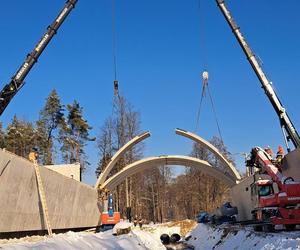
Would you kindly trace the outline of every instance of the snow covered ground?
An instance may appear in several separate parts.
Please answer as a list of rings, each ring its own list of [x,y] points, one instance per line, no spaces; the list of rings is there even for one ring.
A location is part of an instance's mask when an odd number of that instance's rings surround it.
[[[199,224],[190,234],[191,238],[188,242],[196,247],[194,249],[226,249],[230,250],[235,249],[252,250],[256,250],[261,249],[268,250],[273,249],[271,250],[280,249],[285,250],[300,249],[300,231],[288,232],[265,233],[261,232],[254,232],[252,228],[227,227],[225,228],[213,228],[207,225]]]
[[[4,245],[0,245],[0,249],[9,250],[27,250],[31,249],[42,250],[58,249],[56,250],[79,249],[117,249],[146,249],[141,244],[138,238],[132,234],[127,235],[115,236],[112,235],[112,231],[111,230],[104,233],[91,233],[81,232],[79,233],[69,232],[65,234],[61,234],[55,235],[51,238],[44,239],[40,241],[36,242],[23,242],[15,244],[10,244],[10,242]]]
[[[127,235],[113,236],[112,230],[100,233],[82,232],[77,233],[71,232],[55,235],[51,238],[43,237],[39,236],[23,238],[18,240],[12,239],[8,241],[0,240],[0,250],[22,250],[35,249],[42,250],[57,249],[61,250],[72,249],[137,249],[145,249],[162,250],[166,248],[160,242],[159,236],[163,233],[180,233],[180,227],[175,225],[165,224],[149,225],[142,228],[136,227],[132,227],[132,231]],[[213,228],[207,225],[199,224],[186,236],[190,236],[188,243],[195,246],[195,249],[226,249],[230,250],[235,249],[251,250],[262,249],[300,249],[300,231],[291,232],[265,233],[258,233],[254,232],[250,229],[246,229],[235,227],[217,228]]]
[[[166,248],[160,243],[160,235],[163,233],[180,233],[180,227],[169,227],[161,225],[151,225],[149,226],[144,226],[142,230],[138,227],[132,227],[131,233],[125,235],[115,236],[113,234],[113,230],[98,233],[84,232],[79,232],[75,233],[70,231],[64,234],[57,234],[50,238],[42,236],[27,237],[20,239],[0,240],[0,250],[27,250],[31,249],[42,250],[59,249],[57,250],[78,249],[107,249],[111,250],[126,249],[149,249],[162,250]]]

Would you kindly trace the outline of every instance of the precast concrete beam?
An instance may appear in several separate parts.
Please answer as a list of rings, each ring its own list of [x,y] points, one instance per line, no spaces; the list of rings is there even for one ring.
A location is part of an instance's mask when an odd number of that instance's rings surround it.
[[[94,187],[95,188],[97,189],[99,185],[102,185],[105,181],[110,172],[113,168],[119,159],[130,149],[135,145],[145,139],[149,137],[150,137],[150,132],[147,131],[135,137],[118,150],[111,159],[110,161],[103,172],[100,174]]]
[[[236,183],[235,179],[230,175],[226,174],[225,172],[220,169],[213,167],[207,162],[193,157],[177,155],[167,155],[165,156],[151,157],[140,160],[133,163],[124,168],[119,172],[113,176],[107,179],[101,186],[109,190],[114,190],[120,183],[126,179],[126,177],[130,176],[136,173],[150,168],[159,166],[168,165],[172,166],[177,165],[195,167],[199,169],[203,172],[221,181],[230,187],[234,186]]]
[[[240,174],[239,173],[233,165],[219,152],[219,150],[210,143],[199,136],[188,131],[181,129],[178,128],[175,130],[176,134],[183,136],[192,140],[199,144],[210,151],[211,152],[222,162],[236,180],[238,182],[241,178]]]

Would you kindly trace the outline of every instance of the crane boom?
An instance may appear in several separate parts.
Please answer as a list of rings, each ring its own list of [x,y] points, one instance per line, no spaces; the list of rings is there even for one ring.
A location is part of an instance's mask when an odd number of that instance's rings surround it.
[[[51,40],[56,33],[59,28],[71,11],[75,6],[75,5],[78,0],[68,0],[59,14],[50,26],[48,26],[47,30],[30,54],[28,54],[24,62],[14,75],[9,83],[4,86],[0,93],[0,114],[1,116],[7,106],[11,100],[22,87],[24,84],[24,80],[27,75],[31,69],[38,60],[39,57]]]
[[[245,54],[252,67],[260,82],[275,111],[279,118],[281,127],[283,132],[285,136],[285,140],[287,141],[291,140],[296,149],[300,144],[300,138],[298,133],[293,124],[286,111],[275,92],[270,81],[269,81],[260,65],[259,64],[254,53],[252,51],[247,42],[243,36],[239,28],[226,6],[224,0],[216,0],[217,4],[224,16],[231,28],[234,34]]]

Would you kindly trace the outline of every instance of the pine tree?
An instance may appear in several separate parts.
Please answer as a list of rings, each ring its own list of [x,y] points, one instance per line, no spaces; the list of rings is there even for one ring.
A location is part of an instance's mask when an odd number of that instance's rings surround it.
[[[63,127],[65,122],[63,110],[64,112],[63,106],[60,101],[60,98],[57,93],[55,89],[51,91],[51,92],[46,101],[44,108],[40,112],[40,117],[37,123],[37,128],[38,134],[40,141],[39,149],[39,153],[42,157],[43,164],[53,164],[54,144],[55,134],[57,127]]]
[[[33,149],[32,148],[36,146],[36,132],[31,122],[23,121],[18,119],[16,115],[15,115],[12,120],[11,124],[8,125],[6,134],[4,140],[5,138],[5,145],[8,150],[20,156],[24,157],[28,157],[29,152]]]
[[[85,146],[88,141],[94,141],[96,138],[89,138],[89,132],[92,128],[88,123],[83,117],[83,109],[75,99],[72,104],[67,105],[68,114],[67,119],[67,124],[61,128],[63,129],[60,135],[60,140],[62,144],[61,148],[62,154],[63,159],[67,162],[72,163],[76,162],[80,162],[82,172],[84,171],[89,163],[86,155],[84,149]]]

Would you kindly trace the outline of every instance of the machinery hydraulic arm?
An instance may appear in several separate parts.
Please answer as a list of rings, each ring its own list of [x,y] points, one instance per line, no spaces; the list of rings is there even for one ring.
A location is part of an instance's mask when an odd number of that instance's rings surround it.
[[[24,62],[14,75],[9,83],[4,86],[0,93],[0,115],[2,114],[7,106],[11,100],[22,87],[24,84],[24,80],[27,75],[30,71],[33,66],[37,61],[39,57],[48,44],[56,33],[59,28],[71,11],[75,6],[75,5],[78,0],[68,0],[64,6],[64,7],[57,17],[50,26],[48,26],[47,30],[35,47],[31,53],[27,55],[27,57]]]
[[[291,140],[296,149],[300,144],[300,137],[286,111],[275,92],[272,86],[272,84],[267,78],[264,72],[258,62],[254,53],[253,53],[246,40],[243,36],[238,26],[231,15],[224,2],[224,0],[216,0],[219,7],[224,16],[232,30],[234,34],[245,54],[252,67],[260,82],[265,92],[277,114],[279,118],[281,127],[285,137],[286,145],[288,140]]]
[[[282,174],[277,167],[273,164],[272,160],[268,154],[262,149],[260,147],[256,147],[252,149],[251,154],[251,158],[249,162],[251,166],[256,166],[266,172],[271,178],[273,182],[277,183],[278,186],[280,190],[283,190],[286,182],[290,183],[294,183],[291,177],[287,177]]]

